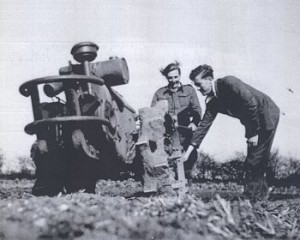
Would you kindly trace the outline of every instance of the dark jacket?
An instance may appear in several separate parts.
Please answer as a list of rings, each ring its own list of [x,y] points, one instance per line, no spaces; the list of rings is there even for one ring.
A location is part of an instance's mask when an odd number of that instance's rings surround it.
[[[168,100],[168,110],[170,115],[177,117],[179,125],[188,126],[190,123],[190,117],[192,117],[192,121],[197,127],[201,119],[201,109],[197,94],[194,88],[190,85],[183,85],[179,87],[178,91],[174,93],[169,90],[167,86],[162,88],[158,89],[154,95],[152,100],[151,107],[155,106],[156,102],[162,100]]]
[[[245,126],[245,137],[248,138],[258,135],[260,131],[269,130],[276,128],[279,117],[280,110],[270,97],[243,82],[239,79],[233,76],[229,76],[215,80],[216,97],[214,97],[207,103],[207,107],[203,118],[197,130],[193,133],[192,144],[196,146],[199,146],[204,138],[217,114],[218,113],[222,113],[239,119],[241,123]]]

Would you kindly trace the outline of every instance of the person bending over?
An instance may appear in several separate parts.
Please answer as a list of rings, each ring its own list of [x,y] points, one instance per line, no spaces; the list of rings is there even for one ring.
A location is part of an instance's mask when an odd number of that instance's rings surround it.
[[[245,128],[245,136],[248,144],[247,155],[245,162],[244,194],[251,199],[261,200],[266,198],[268,194],[268,188],[266,178],[266,171],[269,160],[270,152],[276,130],[279,120],[280,111],[278,107],[270,97],[245,83],[236,77],[232,76],[228,76],[214,80],[213,71],[212,67],[208,65],[201,65],[190,72],[190,78],[203,96],[206,96],[206,110],[202,120],[198,128],[194,133],[189,146],[184,156],[184,160],[188,159],[191,152],[195,149],[199,147],[202,141],[212,124],[217,114],[220,113],[239,119],[241,123]]]

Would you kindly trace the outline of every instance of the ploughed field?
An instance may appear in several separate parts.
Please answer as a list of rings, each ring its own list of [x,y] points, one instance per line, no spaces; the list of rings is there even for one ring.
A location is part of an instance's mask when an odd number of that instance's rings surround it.
[[[141,184],[131,179],[121,181],[100,180],[97,184],[96,194],[87,194],[82,191],[74,194],[60,194],[55,197],[35,197],[31,195],[32,180],[0,180],[0,239],[192,239],[300,239],[300,188],[274,188],[268,201],[252,203],[242,197],[242,186],[232,183],[189,183],[189,192],[180,200],[173,192],[148,196],[141,194],[142,188]]]

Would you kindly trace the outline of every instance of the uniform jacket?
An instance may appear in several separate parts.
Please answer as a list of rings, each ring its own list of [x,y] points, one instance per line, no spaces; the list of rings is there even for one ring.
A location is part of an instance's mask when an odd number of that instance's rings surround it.
[[[269,130],[276,128],[279,118],[280,110],[270,97],[243,82],[239,79],[233,76],[229,76],[215,80],[215,86],[216,96],[211,99],[207,104],[204,116],[197,130],[193,133],[192,144],[196,146],[199,146],[209,129],[217,114],[218,113],[222,113],[238,119],[245,127],[245,137],[249,138],[259,134],[260,131]]]
[[[181,85],[177,92],[170,91],[168,87],[163,87],[157,90],[154,95],[152,100],[151,107],[155,106],[156,102],[162,100],[168,100],[168,111],[171,116],[176,116],[178,121],[178,125],[188,126],[190,123],[190,117],[192,117],[192,121],[197,127],[199,123],[201,118],[201,109],[197,94],[194,88],[190,85]]]

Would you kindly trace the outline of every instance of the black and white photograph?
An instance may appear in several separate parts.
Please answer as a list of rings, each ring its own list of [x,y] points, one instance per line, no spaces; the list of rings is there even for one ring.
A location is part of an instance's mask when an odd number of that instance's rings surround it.
[[[0,0],[0,240],[62,239],[94,240],[103,239],[184,240],[259,239],[300,239],[300,79],[300,1],[294,0],[109,0],[27,0]]]

